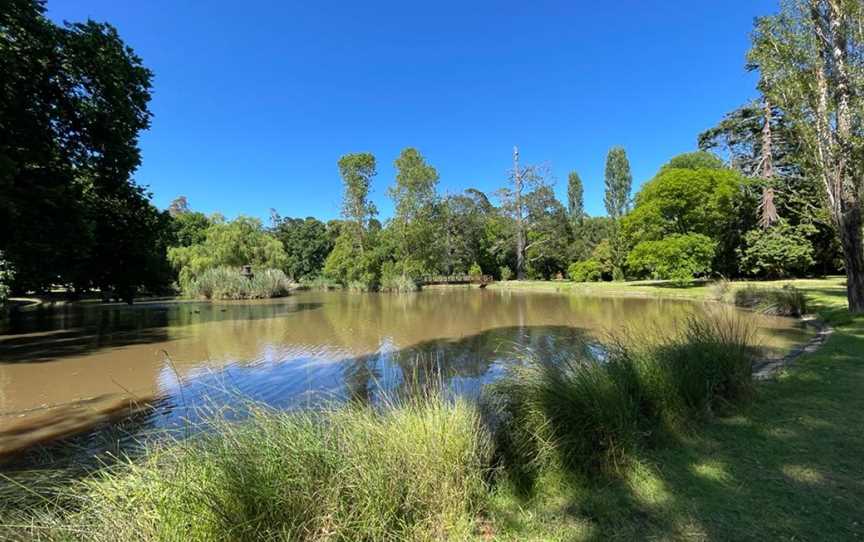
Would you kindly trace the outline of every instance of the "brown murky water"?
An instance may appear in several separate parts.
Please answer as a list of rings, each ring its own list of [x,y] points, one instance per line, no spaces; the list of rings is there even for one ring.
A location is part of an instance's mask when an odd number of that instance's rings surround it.
[[[178,423],[203,404],[213,408],[238,403],[241,397],[287,408],[312,404],[325,399],[356,397],[372,399],[383,390],[394,390],[433,367],[441,380],[457,393],[476,393],[483,384],[493,379],[524,350],[559,352],[582,346],[584,337],[594,341],[623,326],[665,326],[705,306],[684,301],[585,297],[472,289],[441,289],[407,295],[357,294],[337,292],[303,292],[285,299],[238,303],[143,303],[132,306],[100,305],[75,305],[22,312],[0,325],[0,453],[71,433],[135,409],[135,405],[159,398],[158,407],[150,410],[142,424],[145,429],[159,429]],[[775,354],[807,338],[807,332],[795,320],[749,315],[759,327],[759,340]]]

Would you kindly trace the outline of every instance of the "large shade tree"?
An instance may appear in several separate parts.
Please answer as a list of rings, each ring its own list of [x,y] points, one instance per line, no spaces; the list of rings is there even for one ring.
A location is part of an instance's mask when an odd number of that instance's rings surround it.
[[[861,202],[862,151],[864,144],[861,127],[864,119],[864,97],[856,90],[864,87],[864,7],[859,0],[795,0],[784,3],[780,14],[757,19],[749,60],[759,70],[769,102],[780,108],[793,127],[800,145],[804,162],[821,181],[829,210],[840,237],[847,277],[847,296],[850,312],[864,313],[864,245]]]

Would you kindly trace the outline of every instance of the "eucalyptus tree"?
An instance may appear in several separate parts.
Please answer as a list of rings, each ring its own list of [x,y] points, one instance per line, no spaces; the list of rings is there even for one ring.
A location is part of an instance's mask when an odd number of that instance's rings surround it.
[[[396,238],[396,260],[403,274],[414,275],[435,271],[440,263],[441,245],[439,238],[439,198],[437,191],[439,176],[437,170],[426,162],[424,157],[415,148],[405,148],[394,163],[397,173],[395,183],[388,191],[394,202],[395,214],[390,225]]]
[[[370,153],[356,153],[343,155],[337,163],[344,185],[344,193],[342,207],[342,216],[350,226],[342,231],[350,236],[362,255],[365,249],[365,243],[366,231],[370,221],[377,213],[376,207],[369,199],[372,179],[377,175],[375,156]]]
[[[847,296],[850,312],[864,313],[864,244],[861,201],[864,139],[861,128],[864,120],[864,97],[855,90],[864,87],[864,7],[859,0],[795,0],[784,4],[779,14],[757,19],[749,61],[757,67],[765,84],[766,97],[781,110],[791,122],[800,144],[805,163],[821,181],[829,210],[839,233],[847,277]]]

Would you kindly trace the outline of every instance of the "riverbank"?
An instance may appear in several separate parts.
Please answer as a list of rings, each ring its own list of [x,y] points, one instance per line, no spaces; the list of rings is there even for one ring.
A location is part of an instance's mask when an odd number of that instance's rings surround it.
[[[859,457],[864,441],[861,425],[864,341],[864,320],[847,318],[818,352],[806,354],[770,382],[756,386],[753,400],[722,409],[723,416],[712,416],[692,430],[675,433],[658,446],[636,448],[614,472],[599,475],[552,469],[545,472],[530,492],[502,481],[485,487],[488,492],[464,502],[455,497],[465,487],[477,488],[475,474],[491,469],[471,439],[478,434],[475,415],[463,405],[433,407],[434,415],[408,410],[394,418],[350,420],[339,432],[322,432],[286,417],[265,431],[291,431],[292,438],[263,439],[256,431],[221,436],[205,455],[196,447],[181,455],[152,455],[140,469],[95,480],[90,490],[104,492],[95,516],[74,518],[76,528],[96,528],[99,522],[119,521],[115,527],[135,525],[116,513],[124,512],[146,522],[152,513],[137,509],[139,498],[166,498],[168,525],[184,525],[192,509],[213,513],[201,496],[229,506],[214,511],[261,515],[318,494],[314,488],[336,488],[347,493],[319,495],[314,504],[330,508],[291,531],[300,539],[325,540],[378,529],[400,529],[406,539],[474,538],[481,540],[730,539],[850,539],[861,535],[860,503],[864,502],[864,484]],[[842,281],[828,278],[828,283],[795,284],[806,291],[819,315],[840,314],[843,308]],[[607,288],[622,288],[666,290],[662,284],[611,284]],[[432,499],[443,480],[457,491],[447,499]],[[232,525],[230,516],[209,518],[207,525]],[[709,298],[709,286],[689,288],[695,297]],[[549,288],[541,284],[512,283],[512,288]],[[382,458],[366,471],[360,458]],[[174,494],[174,481],[183,479],[186,492]],[[354,504],[366,502],[363,514],[352,515]],[[269,527],[296,516],[274,516]],[[170,533],[162,531],[149,539],[170,539]],[[219,529],[206,536],[198,539],[219,539]],[[294,480],[307,484],[286,492]],[[308,452],[308,461],[290,455]],[[459,458],[471,460],[453,470]],[[400,438],[386,438],[396,428]],[[332,485],[331,480],[348,481],[343,485]],[[250,539],[262,533],[249,531]]]
[[[799,357],[792,368],[782,371],[777,378],[759,385],[753,402],[731,416],[711,420],[699,432],[684,436],[677,444],[642,454],[621,476],[610,483],[593,483],[565,477],[550,477],[539,494],[525,500],[507,491],[499,492],[493,514],[501,540],[575,540],[638,539],[691,540],[847,540],[863,538],[864,474],[859,453],[864,447],[864,362],[864,318],[845,315],[845,291],[842,278],[830,278],[756,283],[760,286],[780,286],[790,283],[807,294],[812,311],[835,327],[835,332],[820,350]],[[590,295],[657,295],[708,300],[712,294],[710,285],[704,284],[676,290],[663,283],[496,283],[495,288],[560,291]]]

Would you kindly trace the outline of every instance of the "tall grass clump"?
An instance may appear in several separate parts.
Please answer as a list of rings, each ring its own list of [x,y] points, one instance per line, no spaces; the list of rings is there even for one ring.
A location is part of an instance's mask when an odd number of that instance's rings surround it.
[[[786,285],[781,288],[766,288],[749,285],[734,292],[734,304],[741,307],[753,309],[766,314],[785,316],[799,317],[807,313],[807,299],[805,294],[791,285]]]
[[[184,294],[188,297],[203,299],[232,300],[273,298],[286,295],[290,292],[291,280],[279,269],[268,269],[256,270],[251,278],[242,275],[239,269],[228,267],[219,267],[206,270],[196,277],[189,280],[183,287]]]
[[[496,409],[499,428],[496,434],[501,460],[514,482],[528,485],[545,469],[564,469],[585,474],[619,472],[634,452],[662,441],[669,433],[687,429],[707,416],[720,412],[720,406],[732,405],[746,399],[752,389],[752,329],[749,323],[721,312],[689,317],[673,333],[657,333],[650,337],[631,331],[616,337],[600,356],[587,347],[580,354],[564,359],[540,360],[529,358],[523,364],[513,367],[505,377],[490,388],[490,402]]]
[[[482,424],[477,408],[465,402],[426,397],[382,410],[352,406],[317,413],[256,411],[242,423],[222,423],[211,435],[175,443],[154,452],[145,461],[108,469],[76,487],[76,511],[33,515],[17,524],[30,526],[19,532],[53,539],[170,541],[305,540],[432,540],[469,538],[484,502],[491,455],[491,438]]]
[[[308,290],[324,291],[337,290],[342,289],[343,286],[337,281],[322,276],[318,276],[310,279],[301,279],[300,284],[300,288]]]
[[[400,274],[389,276],[382,276],[380,287],[380,290],[384,292],[399,293],[408,293],[418,291],[420,288],[415,280],[409,276]]]

